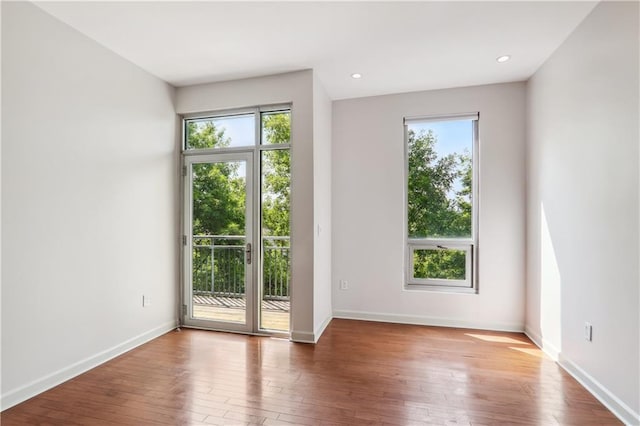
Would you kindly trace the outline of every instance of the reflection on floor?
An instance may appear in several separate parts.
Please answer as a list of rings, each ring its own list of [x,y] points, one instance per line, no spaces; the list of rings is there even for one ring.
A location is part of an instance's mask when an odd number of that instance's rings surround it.
[[[367,425],[503,425],[526,426],[576,425],[583,426],[623,424],[573,378],[543,353],[524,334],[333,319],[317,344],[295,344],[286,340],[189,329],[167,333],[52,389],[1,413],[1,426],[50,425],[259,425],[265,426],[322,425],[348,426]]]

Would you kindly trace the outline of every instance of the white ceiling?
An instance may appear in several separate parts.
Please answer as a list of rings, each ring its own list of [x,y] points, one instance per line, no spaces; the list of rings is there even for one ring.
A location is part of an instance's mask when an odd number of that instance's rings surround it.
[[[519,1],[507,2],[359,2],[37,2],[39,7],[149,72],[176,86],[228,80],[313,68],[333,99],[524,80],[530,77],[586,16],[598,2]],[[498,65],[495,58],[510,53],[512,60]],[[356,71],[364,76],[358,81],[349,76]]]

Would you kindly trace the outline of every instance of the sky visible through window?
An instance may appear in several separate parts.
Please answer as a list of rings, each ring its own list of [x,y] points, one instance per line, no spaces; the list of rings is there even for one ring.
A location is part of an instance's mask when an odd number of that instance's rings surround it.
[[[455,153],[460,154],[466,153],[471,157],[473,154],[473,120],[451,120],[447,121],[434,121],[419,123],[411,123],[408,128],[418,134],[423,131],[426,133],[431,129],[437,138],[435,149],[439,158]],[[462,180],[459,178],[454,181],[452,189],[448,195],[451,199],[455,198],[455,194],[462,189]]]
[[[252,112],[243,114],[231,115],[207,118],[199,120],[194,120],[197,127],[202,129],[208,123],[212,123],[218,131],[223,131],[224,139],[230,143],[225,147],[233,148],[244,147],[252,147],[256,145],[255,125],[256,115]],[[241,162],[236,170],[239,176],[246,177],[246,166],[245,162]],[[276,114],[288,113],[288,111],[277,111]],[[264,130],[261,138],[265,138]],[[263,114],[258,116],[262,118]]]
[[[458,120],[456,121],[446,121],[415,123],[411,123],[409,128],[413,130],[418,134],[422,129],[426,132],[431,129],[437,138],[436,149],[440,158],[452,153],[458,153],[462,154],[466,150],[470,155],[472,154],[473,128],[473,120]]]
[[[470,155],[472,152],[473,128],[471,120],[459,120],[457,121],[447,121],[416,123],[412,123],[409,127],[418,133],[422,130],[427,131],[431,129],[437,137],[438,141],[436,147],[439,157],[447,155],[451,153],[464,153],[465,149]],[[230,116],[232,117],[216,118],[215,123],[217,128],[225,129],[225,135],[235,142],[231,146],[252,146],[254,143],[255,133],[255,124],[253,116]]]
[[[224,130],[224,135],[231,140],[230,147],[253,146],[255,143],[255,118],[253,114],[247,115],[240,115],[215,118],[214,122],[217,129]]]
[[[253,114],[248,115],[240,115],[220,117],[206,120],[213,122],[218,130],[224,130],[224,136],[230,140],[230,147],[240,147],[253,146],[255,143],[255,119]],[[236,175],[246,180],[246,161],[241,161],[237,163]]]
[[[439,158],[454,153],[462,154],[466,152],[471,156],[473,149],[472,143],[473,139],[473,120],[452,120],[450,121],[435,121],[420,123],[410,123],[409,128],[418,134],[422,131],[428,132],[431,129],[437,138],[437,143],[435,147]],[[232,140],[231,146],[253,146],[255,138],[255,116],[253,115],[230,116],[215,119],[215,124],[217,128],[224,129],[224,134]],[[461,181],[457,178],[452,192],[461,190]]]

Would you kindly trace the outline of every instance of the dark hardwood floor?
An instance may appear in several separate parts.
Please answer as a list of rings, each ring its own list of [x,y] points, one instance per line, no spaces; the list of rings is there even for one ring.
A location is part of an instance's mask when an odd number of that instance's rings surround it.
[[[339,320],[333,320],[317,345],[295,344],[284,340],[186,329],[169,333],[51,390],[3,412],[0,419],[3,426],[36,424],[83,425],[209,424],[320,425],[391,424],[395,425],[424,424],[488,425],[492,424],[583,425],[594,424],[611,425],[620,423],[611,413],[522,334]]]

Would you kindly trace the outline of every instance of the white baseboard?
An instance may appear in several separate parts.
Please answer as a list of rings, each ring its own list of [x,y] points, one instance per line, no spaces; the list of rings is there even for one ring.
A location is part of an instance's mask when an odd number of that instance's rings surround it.
[[[598,381],[569,359],[565,357],[559,349],[527,326],[524,333],[546,354],[560,365],[569,374],[625,424],[630,425],[640,425],[640,414],[635,412]]]
[[[294,342],[301,343],[309,343],[313,344],[317,343],[320,337],[324,331],[331,321],[333,317],[328,316],[313,333],[304,331],[291,331],[290,336],[290,340]]]
[[[18,388],[11,390],[0,396],[0,410],[5,410],[56,386],[73,378],[130,350],[164,334],[176,328],[178,324],[173,320],[132,338],[122,343],[101,352],[29,383]]]
[[[628,425],[640,425],[640,414],[634,411],[599,382],[573,362],[559,353],[558,364],[573,377],[597,399],[624,423]]]
[[[525,334],[531,340],[546,354],[553,360],[557,362],[560,354],[560,350],[554,345],[547,340],[542,337],[537,333],[528,327],[525,327]]]
[[[315,341],[314,337],[314,333],[310,332],[291,331],[290,338],[291,341],[299,343],[309,343],[313,344],[317,342]]]
[[[317,343],[327,327],[330,323],[332,319],[332,315],[329,315],[320,325],[314,332],[314,342]]]
[[[333,314],[333,318],[360,320],[382,322],[432,326],[477,329],[496,331],[519,332],[523,332],[524,328],[523,324],[517,323],[492,323],[445,318],[422,316],[395,314],[366,312],[358,311],[334,310]]]

